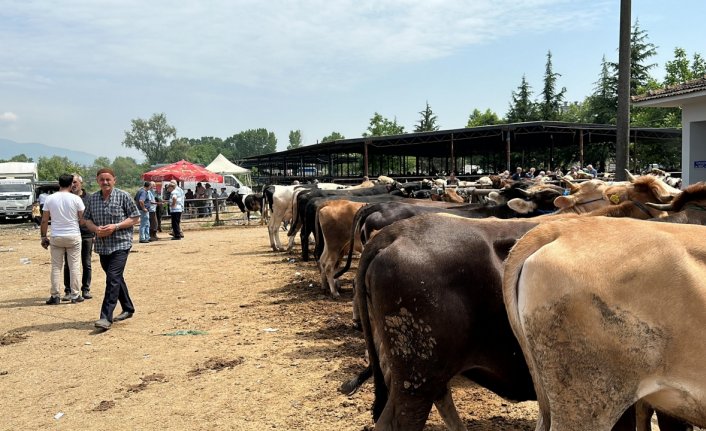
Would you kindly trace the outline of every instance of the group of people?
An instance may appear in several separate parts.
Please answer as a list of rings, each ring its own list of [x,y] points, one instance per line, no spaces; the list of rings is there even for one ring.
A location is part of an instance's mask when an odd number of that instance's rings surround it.
[[[79,303],[91,298],[91,255],[94,247],[106,276],[105,295],[101,306],[100,317],[95,323],[96,328],[108,330],[114,322],[131,318],[135,311],[124,277],[124,272],[133,240],[133,227],[142,217],[143,208],[149,210],[146,205],[139,210],[134,199],[126,192],[115,187],[116,179],[113,169],[103,168],[97,171],[96,180],[101,190],[89,195],[82,191],[83,178],[77,174],[62,174],[59,178],[59,191],[48,196],[44,202],[40,229],[41,245],[51,253],[51,295],[45,304],[56,305],[61,303],[60,293],[63,282],[66,293],[64,299],[73,303]],[[114,317],[114,311],[119,301],[123,312]],[[49,235],[49,222],[51,218],[51,235]],[[145,190],[151,187],[147,184]]]
[[[195,192],[188,188],[185,195],[187,210],[195,209],[197,217],[208,217],[212,216],[214,199],[217,200],[220,206],[219,209],[223,208],[228,195],[226,191],[226,187],[221,188],[220,193],[208,183],[204,184],[197,182]]]

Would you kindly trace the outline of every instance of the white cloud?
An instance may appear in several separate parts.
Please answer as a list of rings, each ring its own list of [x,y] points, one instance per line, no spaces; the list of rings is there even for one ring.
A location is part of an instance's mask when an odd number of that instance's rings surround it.
[[[334,1],[314,0],[295,2],[284,0],[215,0],[207,2],[186,2],[127,0],[40,0],[36,1],[6,0],[0,13],[0,42],[5,47],[0,53],[0,64],[12,64],[14,69],[4,71],[44,85],[82,75],[116,79],[149,76],[165,79],[188,79],[206,84],[213,82],[257,88],[272,88],[286,91],[303,87],[330,87],[358,79],[371,70],[421,62],[450,55],[468,46],[515,34],[547,32],[572,26],[591,26],[611,4],[608,0],[595,1],[580,5],[568,0],[478,0],[471,2],[460,0],[341,0]]]
[[[18,116],[12,112],[3,112],[5,113],[0,113],[0,123],[5,123],[3,122],[11,123],[15,122],[18,120]]]

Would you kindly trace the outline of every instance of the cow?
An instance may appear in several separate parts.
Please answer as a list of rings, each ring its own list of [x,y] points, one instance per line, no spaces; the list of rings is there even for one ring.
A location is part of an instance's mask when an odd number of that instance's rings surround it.
[[[267,223],[267,208],[264,204],[264,197],[262,193],[256,193],[245,195],[241,195],[234,191],[228,197],[225,201],[235,203],[241,211],[241,212],[246,214],[247,225],[250,225],[250,212],[260,212],[261,214],[260,224],[262,225]]]
[[[374,419],[378,430],[422,430],[431,407],[435,403],[447,426],[454,430],[464,429],[452,401],[448,385],[453,376],[460,374],[508,399],[519,400],[534,399],[534,391],[529,371],[509,326],[500,294],[500,275],[504,258],[517,238],[538,223],[527,219],[500,222],[494,219],[471,220],[445,214],[426,214],[399,221],[383,229],[364,246],[355,280],[355,303],[359,310],[375,385]]]
[[[624,411],[640,398],[659,410],[700,427],[706,427],[706,375],[703,371],[703,359],[706,355],[706,336],[703,329],[706,325],[706,246],[700,239],[706,235],[706,227],[667,223],[652,223],[624,218],[582,217],[539,225],[522,237],[512,249],[507,259],[503,277],[503,295],[510,324],[521,346],[534,379],[540,410],[540,424],[536,429],[567,430],[610,430]],[[605,247],[605,233],[617,235],[628,241],[613,241],[610,247]]]
[[[675,197],[673,201],[667,204],[646,203],[646,205],[661,211],[667,211],[672,213],[669,215],[657,219],[655,221],[675,223],[706,225],[706,182],[700,182],[688,186],[685,190]]]
[[[384,344],[394,343],[381,320],[390,313],[384,310],[395,307],[404,301],[416,304],[416,310],[435,309],[451,301],[474,305],[478,300],[484,307],[486,299],[479,294],[501,296],[502,262],[512,243],[538,223],[549,221],[558,216],[546,215],[529,220],[502,220],[490,219],[458,221],[441,221],[450,215],[421,215],[391,224],[383,229],[364,247],[355,281],[355,304],[359,311],[368,349],[377,348],[384,349]],[[377,352],[371,352],[371,366],[375,372],[376,400],[373,412],[382,430],[402,424],[400,429],[420,429],[425,421],[408,422],[410,416],[425,418],[433,401],[442,399],[444,408],[455,411],[446,390],[450,377],[457,371],[454,364],[472,362],[461,343],[440,338],[436,341],[441,352],[459,349],[454,359],[446,358],[434,363],[439,369],[433,370],[425,358],[409,357],[404,360],[387,355],[381,359]],[[396,401],[391,404],[389,415],[381,416],[383,409],[387,409],[388,383],[384,380],[392,374],[408,372],[415,369],[437,391],[402,395],[389,389],[390,396]],[[448,327],[461,328],[476,331],[491,326],[497,320],[484,320],[478,316],[443,312]],[[351,392],[366,378],[366,372],[342,386],[342,391]],[[429,278],[435,280],[425,296],[419,295],[419,279]],[[630,429],[635,417],[627,412],[618,429]],[[385,268],[405,268],[400,277],[391,281]],[[467,282],[468,291],[460,290],[458,285],[450,282],[452,275]],[[375,307],[363,309],[363,301],[369,301],[374,294],[378,295]],[[496,230],[521,226],[521,222],[528,223],[523,227],[501,236]],[[457,263],[456,269],[450,269],[439,261]],[[402,412],[399,402],[407,403],[411,410]],[[578,212],[574,207],[562,211],[575,216]],[[448,412],[447,424],[458,416]],[[407,396],[418,397],[410,405]],[[391,252],[386,243],[395,245]],[[381,234],[385,240],[379,240]]]

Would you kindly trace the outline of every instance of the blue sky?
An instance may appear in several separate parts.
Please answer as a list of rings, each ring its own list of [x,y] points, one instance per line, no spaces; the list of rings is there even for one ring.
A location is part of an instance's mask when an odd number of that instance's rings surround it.
[[[215,136],[225,138],[246,129],[266,128],[277,135],[279,151],[287,147],[289,130],[301,129],[306,146],[337,130],[348,138],[361,137],[375,111],[412,130],[428,100],[442,129],[463,128],[472,109],[491,109],[504,116],[513,92],[525,74],[536,95],[541,91],[547,51],[552,50],[554,71],[562,75],[556,84],[567,88],[567,100],[578,101],[590,93],[599,74],[602,56],[617,62],[619,0],[570,1],[566,0],[392,0],[384,1],[356,0],[316,1],[248,0],[175,1],[157,0],[0,0],[0,137],[20,142],[35,142],[111,157],[125,155],[142,158],[141,154],[120,145],[131,120],[163,112],[180,137]],[[706,56],[706,1],[690,0],[669,3],[653,0],[632,0],[632,21],[637,20],[657,47],[655,78],[664,79],[663,63],[672,59],[675,46]]]

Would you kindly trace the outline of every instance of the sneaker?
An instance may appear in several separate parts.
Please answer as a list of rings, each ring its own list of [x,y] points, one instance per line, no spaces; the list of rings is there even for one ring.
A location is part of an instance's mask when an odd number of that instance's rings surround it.
[[[65,302],[69,302],[71,300],[71,296],[70,292],[65,292],[64,296],[62,298],[61,296],[61,301]]]
[[[76,303],[80,303],[84,301],[84,298],[80,295],[75,298],[72,298],[70,302],[73,304]]]
[[[148,243],[151,241],[147,240],[139,240],[139,243]]]
[[[59,296],[51,296],[45,303],[48,305],[56,305],[60,304],[61,300]]]
[[[88,290],[84,290],[83,292],[82,290],[82,295],[83,299],[92,299],[93,297]]]

